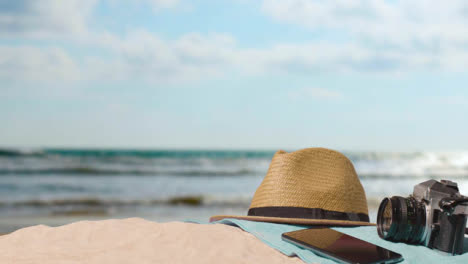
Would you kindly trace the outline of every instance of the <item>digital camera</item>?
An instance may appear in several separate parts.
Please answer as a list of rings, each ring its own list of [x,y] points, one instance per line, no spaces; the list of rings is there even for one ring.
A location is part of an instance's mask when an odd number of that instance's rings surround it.
[[[468,212],[468,197],[461,195],[455,182],[444,180],[439,181],[433,180],[429,180],[416,185],[414,188],[413,194],[406,198],[398,196],[383,199],[379,207],[377,219],[377,229],[380,237],[387,240],[418,244],[453,254],[463,254],[463,244]]]

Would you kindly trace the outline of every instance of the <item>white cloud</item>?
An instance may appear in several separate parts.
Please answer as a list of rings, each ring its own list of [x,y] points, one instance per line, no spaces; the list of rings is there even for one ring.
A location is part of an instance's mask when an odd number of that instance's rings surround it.
[[[468,21],[468,2],[460,0],[445,2],[433,0],[395,1],[377,0],[373,1],[357,0],[327,1],[292,0],[263,0],[262,10],[267,14],[280,21],[297,24],[313,29],[341,30],[355,38],[369,38],[375,41],[381,41],[384,45],[395,44],[412,44],[407,41],[420,41],[424,44],[434,45],[433,41],[449,41],[465,43],[468,38],[466,34],[460,34],[468,32],[466,25]]]
[[[109,1],[116,5],[123,3],[128,4],[143,4],[148,5],[156,11],[174,7],[179,4],[179,0],[136,0],[132,2],[121,0],[40,0],[0,0],[0,36],[7,37],[19,37],[49,39],[61,39],[70,38],[75,41],[86,42],[92,41],[96,36],[95,24],[92,23],[92,15],[93,11],[99,2]]]
[[[97,35],[86,45],[91,45],[98,55],[86,55],[80,59],[67,54],[65,50],[60,50],[63,61],[45,59],[52,52],[46,47],[28,47],[28,57],[21,56],[21,51],[16,52],[20,57],[17,63],[36,66],[34,71],[31,66],[17,67],[0,67],[0,76],[22,79],[46,80],[48,75],[53,82],[56,78],[44,69],[56,69],[61,71],[60,76],[67,76],[66,71],[70,71],[69,76],[77,76],[72,79],[113,81],[128,80],[141,80],[159,83],[164,82],[181,82],[218,77],[235,72],[251,75],[265,74],[331,72],[339,73],[348,72],[401,73],[406,71],[439,68],[441,64],[451,65],[466,64],[468,60],[463,60],[461,55],[450,57],[445,57],[435,60],[421,52],[415,52],[408,54],[387,50],[376,52],[354,44],[345,45],[320,43],[304,44],[280,44],[262,49],[240,48],[232,36],[225,34],[208,34],[190,33],[173,40],[167,40],[145,30],[132,30],[122,37],[110,34]],[[0,49],[0,56],[13,56],[9,48]],[[108,54],[103,56],[98,54]]]
[[[175,40],[165,40],[145,30],[135,30],[128,33],[122,38],[112,37],[100,43],[101,48],[111,49],[112,55],[112,60],[94,56],[85,58],[86,71],[85,76],[92,79],[117,80],[134,79],[145,80],[153,82],[163,82],[184,81],[207,78],[218,76],[233,66],[236,54],[234,41],[229,35],[217,34],[202,35],[195,33],[186,34]]]
[[[222,75],[231,68],[239,67],[235,62],[239,51],[235,49],[235,42],[229,35],[219,34],[213,34],[203,35],[195,33],[186,34],[175,40],[165,40],[145,30],[134,30],[122,37],[106,34],[102,36],[98,36],[87,44],[92,46],[97,55],[85,55],[79,58],[63,49],[57,47],[15,46],[0,46],[0,80],[53,82],[64,80],[74,81],[78,80],[105,81],[139,80],[157,83],[168,82],[182,82],[201,79],[207,79]],[[98,55],[104,53],[109,56]]]
[[[279,0],[264,0],[262,10],[274,18],[286,22],[302,25],[312,29],[336,29],[343,30],[355,37],[365,37],[377,41],[379,37],[383,44],[402,44],[409,41],[420,41],[427,44],[431,41],[443,41],[447,40],[456,42],[460,41],[464,43],[468,38],[464,33],[468,32],[466,25],[468,21],[468,4],[464,1],[453,1],[447,2],[422,0],[412,1],[389,1],[381,0],[371,1],[357,0],[335,1]]]
[[[61,38],[85,34],[87,31],[87,22],[95,5],[98,0],[69,0],[65,1],[57,0],[16,0],[12,1],[6,0],[0,1],[0,36],[15,37],[24,37],[47,38],[52,36]]]
[[[199,79],[207,79],[235,72],[246,74],[313,73],[328,71],[336,73],[348,72],[397,73],[426,70],[465,71],[468,65],[468,9],[463,1],[451,1],[446,3],[419,1],[366,1],[352,0],[342,1],[264,0],[262,11],[279,21],[305,26],[312,31],[323,31],[349,37],[345,40],[335,41],[325,38],[300,44],[284,42],[261,48],[247,48],[238,46],[234,37],[228,34],[210,34],[188,33],[170,41],[144,29],[128,29],[127,34],[121,36],[99,29],[99,25],[91,27],[93,9],[99,0],[38,1],[32,0],[0,1],[0,36],[22,38],[39,37],[49,40],[49,45],[12,47],[0,46],[0,79],[54,81],[58,79],[85,80],[144,80],[155,82],[189,81]],[[64,40],[78,47],[94,50],[93,55],[84,55],[79,57],[63,48],[52,47],[56,39]],[[156,9],[173,7],[181,3],[177,0],[137,0],[138,3],[150,4]],[[107,0],[117,4],[121,0]]]
[[[448,3],[435,2],[428,6],[425,1],[410,2],[403,1],[389,2],[384,0],[372,1],[349,0],[345,1],[264,0],[262,10],[276,19],[305,26],[313,30],[328,30],[337,34],[349,35],[349,40],[340,42],[323,39],[300,44],[290,43],[278,43],[269,47],[251,49],[238,47],[233,37],[227,34],[217,35],[188,34],[175,41],[163,41],[153,34],[142,31],[128,34],[121,51],[123,67],[140,67],[132,62],[144,62],[139,65],[145,67],[138,72],[145,73],[144,69],[156,72],[166,71],[168,75],[191,75],[192,77],[222,73],[232,69],[248,74],[268,74],[281,72],[310,73],[325,71],[342,72],[403,73],[410,71],[438,70],[453,71],[464,71],[468,65],[468,8],[463,1],[455,1]],[[138,47],[141,43],[146,43],[144,50]]]
[[[235,71],[245,74],[269,74],[298,72],[307,73],[324,71],[345,72],[397,72],[414,68],[431,68],[431,61],[426,61],[422,54],[415,53],[410,56],[390,51],[377,53],[357,45],[344,45],[322,43],[312,44],[280,44],[262,49],[240,48],[232,36],[225,34],[207,34],[189,33],[175,40],[165,40],[145,30],[133,30],[121,38],[111,35],[104,38],[99,44],[103,49],[112,50],[112,60],[96,57],[86,57],[86,68],[88,72],[83,75],[89,77],[94,75],[93,79],[101,77],[105,79],[129,79],[134,78],[153,81],[181,81],[212,78]]]
[[[40,48],[28,46],[8,47],[0,46],[0,80],[7,81],[11,81],[20,80],[25,81],[29,80],[46,81],[61,81],[66,80],[71,81],[79,79],[80,72],[79,68],[66,52],[59,48],[54,47]]]
[[[364,51],[369,59],[373,57],[367,64],[370,70],[376,69],[372,62],[379,64],[383,63],[388,66],[387,70],[420,70],[429,69],[464,70],[467,65],[466,60],[468,56],[468,3],[464,1],[429,1],[425,0],[409,1],[392,1],[380,0],[372,1],[356,0],[334,1],[284,0],[263,0],[262,11],[274,19],[283,22],[303,26],[314,32],[326,32],[331,35],[339,35],[346,38],[340,41],[328,41],[327,45],[334,45],[354,52],[347,47],[354,46],[354,51],[360,53]],[[347,61],[356,59],[353,53],[339,55],[342,61]],[[360,67],[366,65],[359,64],[355,70],[367,70]]]

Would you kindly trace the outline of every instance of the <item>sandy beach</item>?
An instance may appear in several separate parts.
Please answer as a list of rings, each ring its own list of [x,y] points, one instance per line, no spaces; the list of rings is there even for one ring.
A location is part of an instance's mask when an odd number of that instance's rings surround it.
[[[252,235],[238,228],[221,224],[207,225],[177,222],[161,223],[152,222],[139,218],[130,218],[121,220],[87,221],[82,221],[58,227],[50,227],[41,225],[24,228],[0,237],[0,263],[8,264],[45,263],[53,264],[74,263],[100,264],[105,263],[249,263],[303,263],[298,257],[288,257],[266,245]]]

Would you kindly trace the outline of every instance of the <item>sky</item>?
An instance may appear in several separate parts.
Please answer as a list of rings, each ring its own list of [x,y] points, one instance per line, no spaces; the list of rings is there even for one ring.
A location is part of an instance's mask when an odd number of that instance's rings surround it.
[[[346,150],[395,151],[441,151],[466,150],[468,145],[468,3],[464,1],[402,1],[378,0],[374,1],[244,0],[66,0],[0,0],[0,146],[30,148],[40,147],[206,149],[287,149],[318,146]]]

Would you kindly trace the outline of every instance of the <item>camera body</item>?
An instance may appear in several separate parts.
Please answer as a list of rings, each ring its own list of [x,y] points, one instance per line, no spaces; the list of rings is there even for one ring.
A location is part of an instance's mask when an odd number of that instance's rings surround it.
[[[377,227],[379,236],[387,240],[405,242],[424,245],[428,247],[450,253],[454,255],[463,253],[463,244],[468,212],[468,198],[460,194],[456,183],[451,181],[445,180],[439,181],[433,180],[429,180],[416,185],[414,188],[413,194],[406,198],[398,196],[394,196],[390,198],[385,198],[380,205],[377,220]]]
[[[439,182],[435,180],[429,180],[419,184],[414,187],[413,196],[417,201],[425,204],[426,212],[426,219],[425,232],[422,237],[422,244],[428,247],[455,254],[459,254],[463,252],[463,243],[468,212],[468,206],[464,205],[457,205],[452,211],[448,211],[441,207],[441,200],[448,198],[463,198],[458,189],[457,183],[447,180],[443,180]]]

